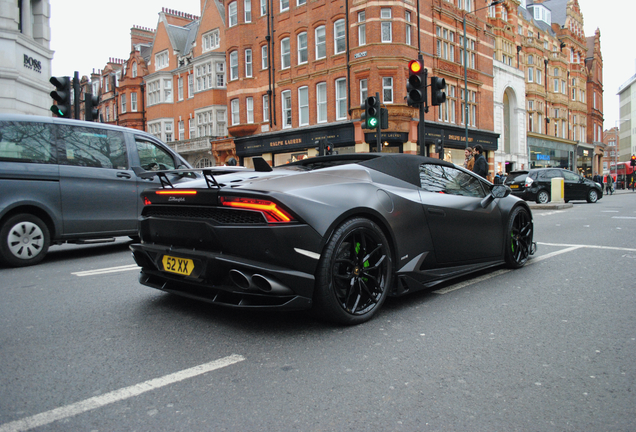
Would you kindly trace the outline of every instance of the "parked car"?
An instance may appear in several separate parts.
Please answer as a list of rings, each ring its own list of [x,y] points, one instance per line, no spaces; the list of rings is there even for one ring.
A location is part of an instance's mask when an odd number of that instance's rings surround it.
[[[510,172],[505,181],[505,185],[509,186],[512,190],[512,194],[525,200],[532,201],[539,203],[548,203],[551,199],[551,179],[560,177],[564,179],[564,198],[565,202],[576,200],[586,200],[590,203],[594,203],[603,197],[603,186],[591,180],[585,178],[569,170],[560,168],[537,168],[535,169],[525,170]]]
[[[34,265],[42,260],[51,244],[81,242],[118,236],[137,236],[139,215],[143,205],[139,193],[145,188],[159,185],[158,181],[138,177],[133,170],[135,166],[139,170],[191,168],[186,161],[155,137],[142,131],[90,122],[46,117],[1,114],[0,119],[0,259],[12,266]],[[171,176],[175,181],[185,176],[175,172]]]
[[[320,316],[337,323],[354,324],[366,321],[376,314],[387,297],[410,293],[468,273],[504,264],[512,268],[521,268],[534,251],[532,213],[527,203],[511,195],[507,185],[495,185],[467,170],[444,161],[407,154],[368,153],[313,157],[272,169],[262,158],[254,158],[255,169],[240,170],[229,167],[204,169],[205,179],[143,191],[145,204],[140,221],[140,242],[130,245],[135,260],[141,268],[140,283],[153,288],[226,306],[244,308],[315,309]],[[165,176],[174,174],[169,171],[145,174]]]

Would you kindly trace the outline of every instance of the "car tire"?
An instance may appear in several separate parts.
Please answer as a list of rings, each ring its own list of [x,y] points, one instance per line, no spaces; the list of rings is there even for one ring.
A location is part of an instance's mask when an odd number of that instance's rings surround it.
[[[0,230],[0,255],[5,262],[10,265],[16,267],[21,267],[33,265],[38,263],[43,259],[47,252],[50,245],[50,235],[49,230],[45,223],[39,218],[30,214],[19,214],[9,218],[2,226]]]
[[[377,224],[365,218],[357,217],[346,221],[336,229],[324,249],[316,272],[316,290],[314,296],[314,312],[319,318],[340,324],[349,325],[361,324],[371,319],[381,307],[387,297],[392,281],[392,270],[391,248],[384,234]]]
[[[587,202],[590,203],[596,203],[598,200],[598,191],[595,189],[591,189],[588,191],[587,198]]]
[[[533,223],[529,211],[523,207],[516,207],[510,214],[508,222],[507,233],[504,243],[505,261],[508,267],[515,269],[523,267],[527,262],[532,251],[533,231]]]
[[[538,191],[536,197],[536,202],[540,204],[544,204],[550,202],[550,195],[548,191],[544,189]]]

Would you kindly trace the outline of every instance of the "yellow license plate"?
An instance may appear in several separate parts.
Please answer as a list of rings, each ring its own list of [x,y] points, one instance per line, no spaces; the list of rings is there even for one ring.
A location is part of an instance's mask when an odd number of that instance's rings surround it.
[[[182,275],[189,276],[194,269],[194,265],[193,260],[185,258],[174,257],[166,255],[164,255],[162,259],[163,266],[165,271]]]
[[[511,185],[510,188],[513,189],[518,189],[519,187],[519,185]]]

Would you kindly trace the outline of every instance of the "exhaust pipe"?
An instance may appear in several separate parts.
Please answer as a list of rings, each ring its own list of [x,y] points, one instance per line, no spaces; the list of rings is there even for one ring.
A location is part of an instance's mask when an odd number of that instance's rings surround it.
[[[237,286],[243,290],[247,290],[253,287],[252,276],[235,269],[231,269],[229,273],[230,280]]]
[[[273,279],[259,274],[254,274],[251,279],[254,285],[260,290],[267,293],[276,294],[292,294],[292,290]]]

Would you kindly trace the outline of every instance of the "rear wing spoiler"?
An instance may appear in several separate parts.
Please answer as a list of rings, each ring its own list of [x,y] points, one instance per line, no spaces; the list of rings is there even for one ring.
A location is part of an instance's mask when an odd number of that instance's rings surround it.
[[[146,179],[151,179],[156,176],[159,178],[162,188],[175,188],[168,175],[173,175],[182,177],[186,173],[201,173],[205,180],[208,188],[220,188],[219,184],[216,180],[214,176],[239,172],[245,172],[246,168],[238,166],[224,166],[200,168],[150,171],[149,172],[138,166],[131,168],[138,177]],[[271,166],[261,157],[253,158],[255,172],[268,172],[273,170]]]

